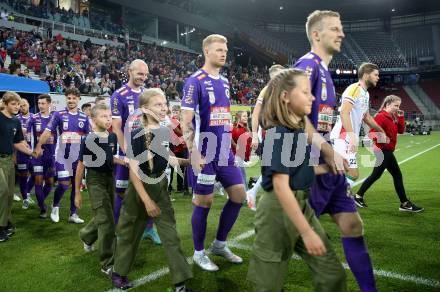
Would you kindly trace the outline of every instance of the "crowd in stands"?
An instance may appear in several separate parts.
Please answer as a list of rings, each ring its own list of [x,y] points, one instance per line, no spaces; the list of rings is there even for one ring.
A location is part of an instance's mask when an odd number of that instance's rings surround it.
[[[110,32],[116,34],[124,34],[124,29],[122,25],[112,21],[109,15],[98,13],[94,11],[90,11],[86,8],[80,13],[75,13],[72,9],[66,10],[62,8],[55,6],[52,1],[41,1],[37,6],[26,0],[0,0],[0,3],[6,3],[13,11],[2,11],[3,15],[6,15],[7,18],[15,12],[17,13],[50,20],[57,22],[65,23],[77,26]]]
[[[21,63],[26,65],[39,75],[40,79],[48,83],[52,92],[62,93],[65,89],[73,86],[79,89],[82,94],[109,96],[127,80],[127,67],[130,61],[138,58],[146,61],[149,66],[150,73],[145,85],[147,88],[154,87],[160,87],[170,100],[180,100],[183,93],[184,80],[201,65],[201,57],[194,54],[154,45],[131,42],[129,48],[94,45],[89,39],[84,42],[73,41],[56,34],[51,40],[37,31],[26,32],[0,28],[0,70],[20,76],[29,75],[29,70],[22,72]],[[267,70],[255,67],[248,68],[237,65],[234,61],[230,61],[222,73],[231,81],[231,102],[237,104],[253,104],[260,90],[267,81]],[[3,68],[6,55],[10,56],[11,62],[8,68]]]

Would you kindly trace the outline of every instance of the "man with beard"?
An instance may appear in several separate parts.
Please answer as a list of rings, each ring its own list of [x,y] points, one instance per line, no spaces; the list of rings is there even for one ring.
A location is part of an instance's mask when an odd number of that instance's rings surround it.
[[[44,202],[51,191],[54,181],[54,174],[55,163],[54,159],[55,149],[55,144],[57,133],[51,133],[51,136],[42,147],[43,151],[43,155],[40,157],[31,159],[32,171],[35,181],[35,193],[40,211],[40,218],[45,219],[47,216],[47,209]],[[33,136],[34,143],[37,143],[44,132],[53,114],[50,112],[51,98],[48,94],[45,94],[38,96],[38,103],[39,113],[32,115],[28,124],[28,133]]]
[[[30,160],[30,156],[20,152],[16,152],[16,163],[20,192],[23,200],[22,207],[24,209],[28,209],[30,204],[35,202],[30,198],[29,193],[32,187],[32,180],[29,176]],[[23,135],[25,139],[28,144],[30,143],[30,137],[27,132],[28,124],[31,116],[29,112],[29,104],[26,99],[22,98],[20,102],[20,114],[17,116],[21,123]]]
[[[363,121],[371,128],[375,129],[376,131],[384,133],[383,129],[378,125],[369,113],[369,96],[368,89],[376,86],[379,80],[379,67],[371,63],[362,63],[358,70],[359,81],[348,86],[342,94],[342,102],[339,115],[337,121],[330,134],[330,138],[333,142],[333,148],[349,162],[349,170],[345,177],[351,188],[359,176],[359,172],[356,158],[359,139],[359,133]]]
[[[88,117],[78,109],[78,105],[80,98],[80,93],[78,89],[74,88],[70,88],[65,91],[67,105],[66,109],[54,113],[45,130],[41,136],[35,150],[38,157],[42,156],[42,145],[43,147],[57,130],[59,134],[55,154],[55,166],[59,184],[55,190],[53,206],[50,216],[53,222],[59,222],[59,204],[64,194],[72,183],[70,202],[70,215],[68,221],[72,223],[81,224],[85,222],[76,214],[75,197],[75,183],[74,183],[79,154],[81,139],[90,132],[90,126]]]

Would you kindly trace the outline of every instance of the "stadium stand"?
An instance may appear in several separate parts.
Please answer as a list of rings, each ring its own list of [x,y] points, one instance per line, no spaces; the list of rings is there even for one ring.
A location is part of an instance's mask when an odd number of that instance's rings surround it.
[[[430,27],[418,27],[414,28],[407,28],[403,30],[401,29],[393,31],[392,37],[399,46],[407,61],[410,67],[416,67],[420,65],[424,60],[433,60],[434,58],[432,32]]]
[[[66,87],[73,86],[79,88],[82,94],[103,95],[109,95],[124,82],[127,62],[137,58],[149,60],[150,75],[146,83],[147,87],[161,87],[169,98],[178,100],[182,93],[184,79],[197,69],[196,59],[197,55],[154,45],[132,42],[127,56],[127,51],[108,46],[101,46],[93,44],[89,41],[83,42],[68,40],[59,35],[55,36],[52,40],[44,38],[36,31],[28,32],[11,30],[4,28],[0,30],[0,45],[2,54],[11,58],[8,68],[4,68],[8,73],[23,76],[24,74],[22,64],[37,74],[41,80],[47,81],[53,92],[63,92]],[[231,94],[233,103],[242,104],[254,103],[259,91],[265,85],[267,68],[244,68],[231,61],[227,69],[224,73],[231,81]]]
[[[438,79],[433,79],[431,80],[422,80],[419,85],[438,107],[440,107],[440,80]]]
[[[360,49],[364,51],[366,56],[368,57],[368,61],[372,62],[376,64],[381,68],[404,68],[408,67],[405,58],[398,47],[392,40],[390,34],[385,32],[375,31],[377,32],[356,32],[352,33],[353,40],[358,43]]]
[[[371,107],[377,110],[380,106],[384,98],[388,95],[392,94],[401,97],[402,101],[401,109],[405,111],[408,114],[412,114],[414,115],[421,114],[420,110],[413,101],[400,84],[390,84],[392,85],[381,86],[369,90],[370,96]]]

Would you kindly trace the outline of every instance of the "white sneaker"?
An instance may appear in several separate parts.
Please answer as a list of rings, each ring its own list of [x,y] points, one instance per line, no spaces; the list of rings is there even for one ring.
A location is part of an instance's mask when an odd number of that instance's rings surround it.
[[[106,275],[109,276],[111,276],[113,268],[112,266],[108,267],[102,267],[100,271]]]
[[[52,211],[51,212],[50,217],[53,222],[58,223],[59,221],[59,207],[52,207]]]
[[[23,200],[22,205],[22,209],[27,210],[29,208],[29,204],[30,204],[28,199],[24,199],[26,200]]]
[[[74,214],[73,214],[69,217],[68,222],[78,224],[83,224],[84,222],[84,220],[79,217],[75,212]]]
[[[215,182],[214,187],[214,193],[218,193],[219,195],[224,196],[223,187],[220,182]]]
[[[218,271],[219,269],[217,265],[209,259],[209,257],[203,252],[202,254],[198,254],[194,253],[193,258],[194,263],[196,264],[202,269],[206,271],[212,271],[210,272]]]
[[[35,202],[31,197],[29,193],[28,195],[28,199],[27,199],[30,205],[34,205],[35,203]]]
[[[246,198],[248,207],[253,211],[256,211],[256,194],[251,190],[246,191]]]
[[[17,201],[21,201],[22,200],[20,196],[14,193],[13,200],[19,202]]]
[[[91,245],[89,245],[83,242],[83,248],[86,253],[89,253],[93,251],[93,246]]]
[[[236,255],[229,249],[227,245],[223,245],[225,246],[222,248],[216,247],[214,243],[213,243],[209,249],[210,252],[215,255],[224,257],[227,260],[232,263],[239,264],[243,262],[242,258]]]

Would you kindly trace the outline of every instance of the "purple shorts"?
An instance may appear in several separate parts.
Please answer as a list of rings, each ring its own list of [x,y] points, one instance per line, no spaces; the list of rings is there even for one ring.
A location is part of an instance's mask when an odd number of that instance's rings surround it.
[[[51,157],[44,157],[44,155],[38,158],[32,158],[30,162],[31,162],[31,170],[34,176],[35,175],[43,175],[44,178],[50,178],[55,176],[55,160],[53,156]]]
[[[315,211],[316,216],[318,217],[322,214],[327,213],[331,215],[344,212],[353,213],[357,212],[354,200],[349,195],[347,190],[348,184],[346,181],[345,175],[334,175],[329,173],[317,176],[312,186],[309,198],[309,202],[311,206]]]
[[[61,163],[57,161],[55,163],[55,167],[57,175],[57,180],[60,181],[70,181],[72,177],[75,178],[76,170],[78,163],[78,161],[71,163],[73,162],[64,161],[64,163]]]
[[[193,189],[193,193],[197,195],[208,195],[213,193],[214,189],[214,185],[215,181],[219,181],[225,189],[234,185],[243,185],[243,180],[241,172],[239,168],[235,166],[233,161],[229,161],[227,166],[219,166],[217,161],[212,161],[204,166],[200,174],[197,176],[194,174],[191,167],[189,167],[191,174],[191,184]]]
[[[125,193],[125,191],[128,187],[129,179],[129,168],[121,165],[115,165],[115,192],[119,194],[120,193]]]
[[[16,159],[16,168],[18,173],[24,174],[28,172],[30,168],[30,156],[22,154],[17,152]]]

